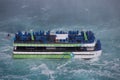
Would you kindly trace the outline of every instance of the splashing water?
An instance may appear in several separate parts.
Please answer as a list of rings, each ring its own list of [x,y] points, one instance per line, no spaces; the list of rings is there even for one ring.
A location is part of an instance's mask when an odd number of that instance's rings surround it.
[[[5,0],[0,0],[0,4],[2,8],[0,6],[0,61],[0,80],[119,80],[120,78],[120,45],[120,37],[119,33],[120,31],[119,6],[119,2],[116,2],[117,0],[113,2],[113,0],[109,0],[109,2],[106,0],[69,0],[36,0],[11,0],[11,1]],[[66,31],[71,30],[92,30],[95,34],[97,38],[101,40],[103,53],[102,54],[99,58],[88,61],[83,60],[79,59],[69,60],[59,59],[61,60],[37,59],[13,59],[12,56],[13,41],[14,33],[18,31],[19,30],[25,31],[29,31],[32,29],[33,31],[44,30],[52,30],[50,31],[62,30]],[[10,38],[6,38],[6,37],[8,33],[12,36]],[[8,5],[7,1],[10,3]],[[6,12],[3,11],[5,10]]]

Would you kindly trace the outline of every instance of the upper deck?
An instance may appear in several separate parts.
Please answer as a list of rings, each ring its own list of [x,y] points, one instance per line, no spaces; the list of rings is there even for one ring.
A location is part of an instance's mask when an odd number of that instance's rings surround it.
[[[69,46],[67,47],[73,46],[71,47],[78,46],[82,46],[86,47],[88,46],[92,47],[90,46],[95,46],[95,42],[96,44],[94,33],[91,31],[68,31],[69,32],[60,31],[52,32],[48,31],[44,32],[46,31],[31,32],[33,31],[27,32],[19,32],[21,31],[18,32],[15,34],[14,43],[13,45],[16,46],[49,46],[47,47],[51,46],[55,46],[53,47],[57,46],[64,47],[62,46],[66,47]]]

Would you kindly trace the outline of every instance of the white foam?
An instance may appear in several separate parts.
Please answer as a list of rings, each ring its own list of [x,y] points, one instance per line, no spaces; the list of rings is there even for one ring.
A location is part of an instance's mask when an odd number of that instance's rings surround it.
[[[0,51],[1,49],[1,52],[5,52],[11,50],[12,50],[12,46],[4,45],[6,46],[1,47]]]
[[[96,70],[88,69],[90,70],[83,69],[80,69],[76,70],[72,70],[69,72],[75,75],[73,75],[74,77],[80,75],[78,76],[82,75],[81,76],[87,75],[85,76],[90,76],[94,75],[103,76],[116,79],[116,78],[112,73],[112,72],[106,70],[102,71],[104,70]]]
[[[2,76],[0,79],[0,80],[4,79],[2,80],[7,79],[8,80],[15,79],[19,79],[26,80],[30,80],[26,78],[28,75],[20,76],[22,75],[18,76],[20,75],[5,75],[7,76]]]
[[[43,64],[36,66],[38,65],[33,66],[30,70],[35,70],[33,71],[41,70],[41,74],[43,74],[49,77],[49,80],[54,80],[53,73],[54,75],[54,71],[49,69],[46,64],[42,63]]]
[[[61,69],[61,68],[66,66],[67,64],[71,63],[71,61],[67,61],[67,62],[57,67],[56,69]]]
[[[99,60],[99,57],[97,57],[95,58],[88,60],[93,63]]]

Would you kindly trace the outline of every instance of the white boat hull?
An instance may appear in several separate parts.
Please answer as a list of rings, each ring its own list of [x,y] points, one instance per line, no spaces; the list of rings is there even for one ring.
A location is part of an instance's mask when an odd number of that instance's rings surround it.
[[[96,58],[100,56],[102,52],[102,50],[100,50],[98,51],[85,52],[72,52],[75,54],[81,54],[79,55],[75,55],[74,58],[89,59]]]

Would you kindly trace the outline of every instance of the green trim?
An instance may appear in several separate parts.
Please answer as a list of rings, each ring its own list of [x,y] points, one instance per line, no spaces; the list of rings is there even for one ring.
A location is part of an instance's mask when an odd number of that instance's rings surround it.
[[[85,40],[88,40],[86,32],[84,32],[84,36]]]
[[[14,43],[13,46],[38,46],[45,47],[43,46],[52,47],[76,47],[74,46],[79,47],[82,45],[80,44],[39,44],[27,43],[29,44],[25,43]]]
[[[34,37],[32,31],[31,34],[31,39],[34,40]]]
[[[27,59],[27,58],[41,58],[41,59],[68,59],[72,57],[70,56],[71,52],[67,52],[67,53],[66,52],[64,54],[55,54],[53,55],[54,54],[50,55],[50,54],[47,54],[45,55],[45,54],[13,54],[13,58],[17,59],[18,58],[18,59],[23,59],[23,58],[26,58]],[[65,54],[66,53],[66,54]]]

